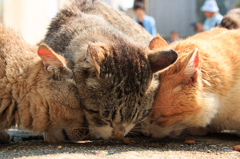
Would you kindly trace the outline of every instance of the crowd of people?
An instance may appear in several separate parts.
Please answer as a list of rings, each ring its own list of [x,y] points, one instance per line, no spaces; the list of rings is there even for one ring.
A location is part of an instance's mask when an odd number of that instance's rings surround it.
[[[206,18],[204,22],[202,23],[196,23],[194,27],[195,27],[195,29],[196,33],[204,31],[209,30],[217,25],[219,25],[223,18],[223,17],[219,12],[219,8],[215,0],[205,0],[205,1],[202,7],[201,6],[201,11],[205,13],[204,14]],[[137,2],[134,6],[134,10],[137,17],[135,20],[138,23],[142,26],[153,36],[155,36],[157,33],[155,19],[152,17],[145,14],[145,7],[143,3],[139,2]],[[179,31],[173,30],[170,35],[170,38],[169,43],[173,43],[172,42],[181,40],[181,39],[178,32]]]

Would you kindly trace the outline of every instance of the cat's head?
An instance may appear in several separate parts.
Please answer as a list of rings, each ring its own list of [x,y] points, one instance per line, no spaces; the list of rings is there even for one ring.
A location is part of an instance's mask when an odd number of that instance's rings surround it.
[[[150,113],[155,94],[158,87],[158,80],[154,78],[154,73],[164,70],[176,61],[177,55],[173,50],[157,51],[141,48],[136,45],[123,43],[125,42],[120,40],[118,44],[116,41],[113,43],[96,43],[90,42],[88,45],[87,52],[84,60],[81,61],[76,64],[74,69],[76,81],[84,107],[85,114],[90,126],[90,132],[97,136],[107,139],[114,139],[119,140],[125,135],[138,123],[147,117]],[[154,45],[154,40],[151,45]]]
[[[231,9],[224,17],[221,22],[218,26],[221,27],[229,29],[238,29],[240,26],[240,20],[239,22],[240,14],[240,9],[238,8],[234,8],[236,9]]]
[[[148,133],[154,137],[175,136],[179,135],[183,129],[196,125],[197,126],[196,122],[201,123],[195,120],[196,115],[200,112],[202,106],[198,103],[202,100],[199,98],[202,91],[202,84],[200,68],[200,64],[199,51],[193,46],[185,47],[180,44],[178,44],[173,47],[178,53],[179,57],[174,65],[164,72],[160,73],[160,86],[154,101],[152,111],[150,116],[153,121],[149,122],[147,133]]]
[[[33,130],[43,132],[45,132],[45,140],[49,142],[74,141],[82,140],[85,136],[87,132],[87,128],[86,121],[79,97],[78,89],[77,89],[72,70],[69,69],[67,61],[60,55],[56,53],[52,50],[45,44],[41,44],[38,50],[38,54],[42,61],[39,62],[38,65],[41,69],[33,74],[32,80],[38,80],[37,88],[37,92],[30,92],[33,94],[28,98],[32,98],[32,101],[35,101],[38,109],[38,112],[33,119]]]

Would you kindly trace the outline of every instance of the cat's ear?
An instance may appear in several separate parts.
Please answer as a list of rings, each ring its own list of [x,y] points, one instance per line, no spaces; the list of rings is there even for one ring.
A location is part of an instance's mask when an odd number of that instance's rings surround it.
[[[155,72],[166,70],[164,69],[166,68],[172,64],[177,60],[178,56],[178,54],[173,50],[167,50],[163,51],[156,51],[152,53],[151,52],[148,56],[149,62],[151,66],[152,73],[156,73]]]
[[[199,55],[200,57],[198,49],[193,50],[191,53],[190,53],[186,59],[186,63],[185,67],[183,71],[183,78],[186,84],[190,84],[196,81],[197,81],[198,75],[199,75],[200,67],[200,60]]]
[[[40,45],[38,49],[38,54],[41,58],[44,64],[47,68],[50,66],[51,66],[51,68],[57,69],[66,67],[66,62],[65,58],[60,55],[56,54],[48,45],[43,43],[43,44]]]
[[[89,42],[91,43],[88,44],[88,53],[89,53],[93,63],[95,66],[98,72],[100,72],[100,68],[104,59],[105,59],[107,54],[108,54],[108,52],[106,48],[107,47],[102,44]]]
[[[158,33],[157,36],[154,37],[151,41],[149,45],[149,49],[152,50],[156,50],[162,48],[169,45],[167,43],[163,38],[162,39]]]

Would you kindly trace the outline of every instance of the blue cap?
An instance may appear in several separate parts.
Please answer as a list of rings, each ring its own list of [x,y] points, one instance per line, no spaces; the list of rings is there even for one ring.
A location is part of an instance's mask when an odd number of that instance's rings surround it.
[[[219,10],[219,9],[215,0],[206,0],[201,8],[201,11],[218,12]]]

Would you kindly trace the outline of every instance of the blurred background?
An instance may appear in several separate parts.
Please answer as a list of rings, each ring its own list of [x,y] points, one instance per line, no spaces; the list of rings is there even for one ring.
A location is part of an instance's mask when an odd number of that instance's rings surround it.
[[[166,39],[169,39],[170,35],[173,30],[178,32],[181,37],[186,37],[195,34],[194,25],[198,22],[202,22],[206,19],[203,13],[200,9],[204,2],[204,0],[101,0],[118,9],[124,11],[133,18],[137,17],[136,16],[133,9],[134,4],[139,1],[143,3],[145,7],[146,14],[155,18],[157,32]],[[49,24],[51,20],[61,8],[70,4],[74,0],[0,0],[0,20],[4,25],[12,28],[16,31],[20,33],[26,41],[32,44],[36,44],[38,42],[43,39],[46,32]],[[216,0],[221,14],[224,15],[228,12],[227,11],[233,8],[240,7],[240,0]]]

